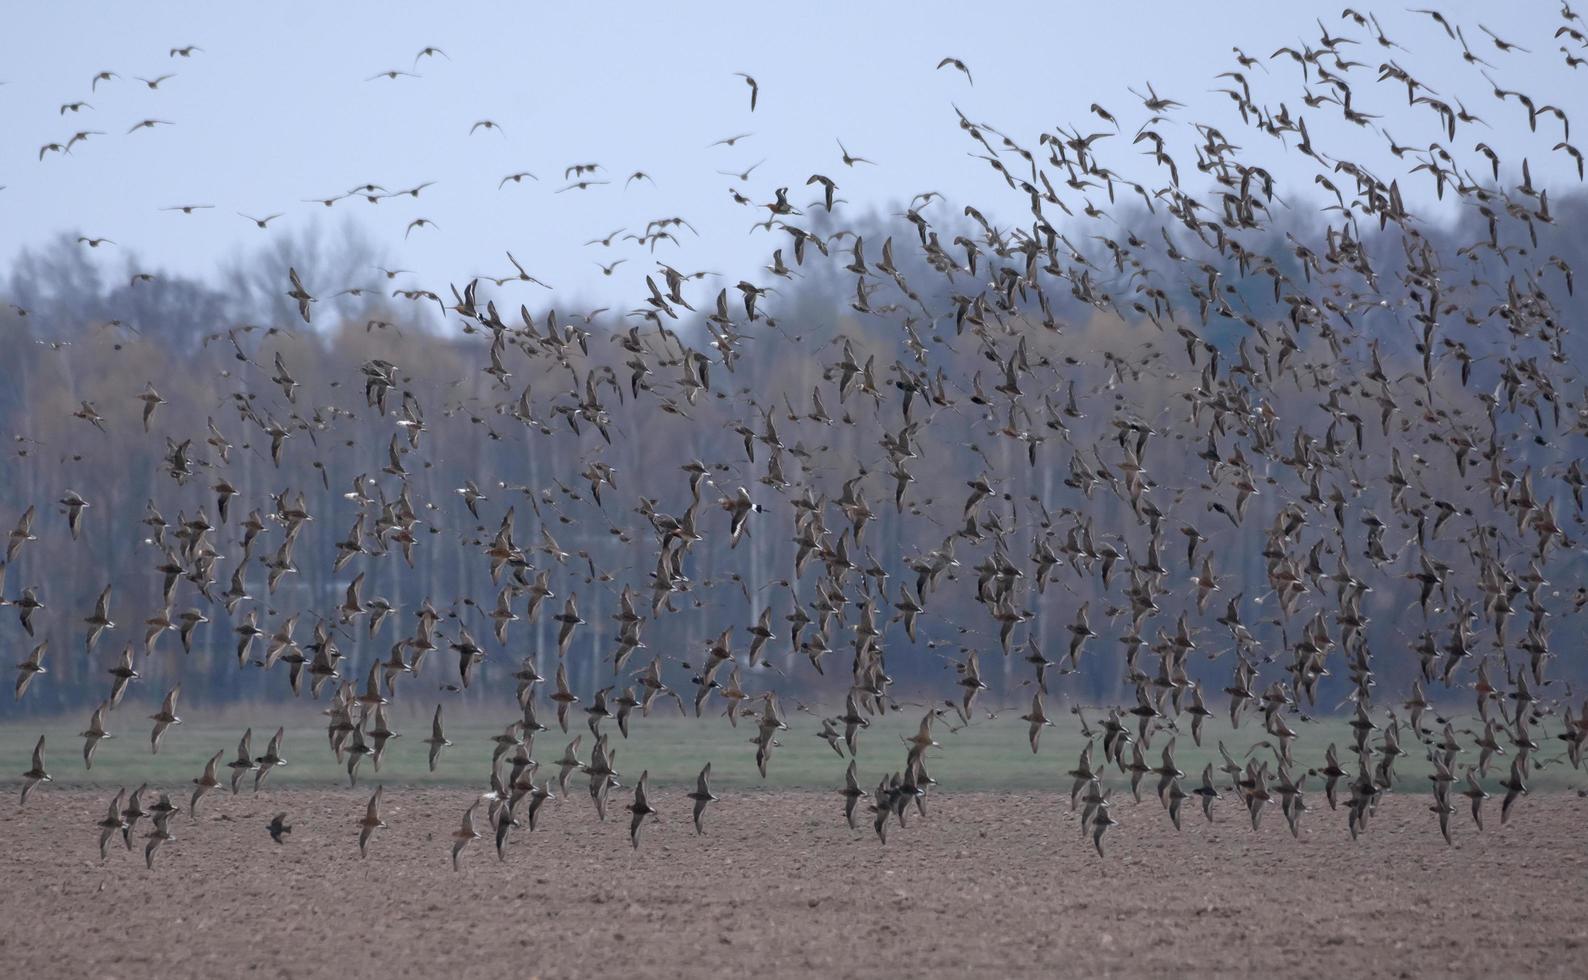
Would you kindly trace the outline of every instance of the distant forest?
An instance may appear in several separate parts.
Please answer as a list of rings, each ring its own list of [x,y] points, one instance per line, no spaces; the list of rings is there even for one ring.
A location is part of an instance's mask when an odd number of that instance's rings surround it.
[[[860,575],[881,587],[876,614],[896,692],[949,690],[962,648],[978,649],[993,705],[1025,702],[1029,643],[1059,663],[1083,603],[1094,631],[1079,674],[1049,677],[1054,694],[1080,704],[1127,703],[1128,577],[1148,559],[1146,522],[1160,521],[1169,590],[1140,640],[1149,651],[1168,643],[1182,617],[1197,645],[1188,667],[1212,695],[1228,681],[1230,632],[1218,621],[1236,599],[1260,661],[1288,662],[1313,613],[1282,616],[1265,557],[1273,530],[1312,492],[1300,554],[1322,545],[1308,589],[1333,595],[1340,554],[1370,588],[1360,606],[1379,684],[1401,693],[1417,675],[1424,634],[1449,642],[1451,594],[1481,595],[1471,551],[1496,554],[1514,576],[1543,575],[1552,678],[1584,682],[1582,507],[1566,480],[1586,445],[1588,394],[1539,388],[1588,362],[1584,330],[1561,332],[1557,363],[1517,381],[1518,364],[1549,354],[1479,308],[1447,310],[1443,333],[1462,342],[1422,352],[1404,276],[1385,272],[1383,309],[1345,297],[1325,315],[1356,329],[1253,330],[1297,315],[1279,279],[1311,280],[1307,261],[1290,242],[1321,237],[1291,212],[1276,213],[1245,245],[1278,265],[1251,269],[1145,211],[1120,219],[1121,233],[1173,242],[1182,268],[1156,270],[1177,288],[1106,310],[1075,295],[1038,298],[984,261],[976,277],[933,270],[911,224],[879,219],[861,234],[873,261],[884,239],[916,297],[857,296],[839,267],[854,238],[832,241],[832,261],[806,262],[759,300],[772,319],[745,323],[741,292],[725,282],[739,332],[724,354],[700,311],[667,323],[679,345],[621,306],[599,313],[519,305],[534,290],[478,291],[520,335],[493,359],[491,334],[444,313],[461,295],[403,298],[376,266],[382,257],[355,233],[290,238],[201,280],[118,272],[67,234],[20,255],[0,285],[0,327],[8,341],[0,395],[0,535],[37,503],[34,537],[5,568],[5,599],[39,586],[35,639],[9,614],[0,623],[12,661],[47,639],[50,674],[7,714],[73,710],[102,697],[106,669],[126,643],[142,651],[146,620],[160,613],[168,558],[150,511],[163,518],[166,549],[195,518],[212,526],[209,582],[181,561],[169,616],[202,610],[190,653],[167,631],[141,666],[145,698],[179,677],[187,706],[292,697],[285,675],[238,664],[235,629],[251,609],[265,635],[300,610],[299,641],[318,617],[333,626],[352,682],[412,632],[413,613],[427,599],[442,613],[439,679],[457,675],[445,642],[465,625],[488,654],[466,699],[505,687],[523,655],[555,669],[557,612],[572,593],[585,620],[565,658],[581,695],[609,682],[623,588],[648,620],[629,673],[659,654],[679,690],[724,629],[741,650],[764,609],[772,612],[765,660],[786,678],[746,671],[745,684],[832,702],[848,688],[856,609],[840,609],[829,655],[792,646],[790,615],[801,606],[816,620],[826,599],[811,571],[796,575],[796,501],[811,491]],[[1248,452],[1255,491],[1240,509],[1228,475],[1212,475],[1201,434],[1174,424],[1213,364],[1252,398],[1247,415],[1226,420],[1220,455],[1260,439],[1272,456]],[[1443,227],[1421,223],[1454,293],[1505,303],[1518,249],[1469,248],[1489,235],[1475,214]],[[489,616],[499,592],[486,551],[510,507],[518,543],[558,596],[496,643]],[[1585,306],[1544,257],[1588,271],[1588,197],[1561,197],[1525,264],[1549,276],[1559,316],[1581,326]],[[653,614],[658,515],[683,516],[691,503],[689,461],[707,466],[687,585]],[[1546,554],[1494,499],[1487,448],[1498,443],[1566,530]],[[361,509],[358,492],[391,505],[405,497],[418,519],[407,547],[365,525],[361,552],[334,569]],[[975,582],[1012,570],[1027,580],[1008,654]],[[1477,609],[1478,655],[1498,645],[1522,664],[1526,616],[1513,583],[1514,614]],[[1116,295],[1128,295],[1143,259],[1119,260],[1111,242],[1077,234],[1073,247]],[[1363,252],[1385,271],[1415,263],[1422,240],[1363,221]],[[283,540],[271,500],[298,503],[308,521],[274,590],[268,562]],[[361,572],[363,600],[381,596],[395,610],[371,636],[369,616],[336,626],[345,588]],[[951,553],[912,642],[895,605]],[[85,656],[82,619],[108,584],[118,629]],[[762,507],[735,545],[720,500],[742,488]],[[995,392],[1015,378],[1014,357],[1054,381],[1014,403]],[[1134,507],[1121,470],[1138,451],[1149,487],[1150,516]],[[289,264],[320,298],[308,327],[287,295]],[[1426,606],[1419,602],[1421,559],[1442,557],[1450,572]],[[1207,556],[1222,584],[1199,610],[1192,581]],[[71,490],[89,500],[76,541],[57,502]],[[984,476],[995,491],[967,527],[968,484]],[[1351,687],[1338,660],[1320,700],[1332,709]],[[1338,375],[1340,363],[1366,369],[1376,359],[1392,387]],[[151,383],[163,400],[145,433],[140,396]],[[237,564],[249,516],[261,525],[247,566]],[[235,576],[250,598],[228,616],[223,595]],[[1303,459],[1327,444],[1341,465],[1321,472]],[[482,491],[476,519],[459,491],[470,480]],[[869,376],[839,387],[849,364],[871,363]],[[1386,483],[1390,452],[1409,486]],[[1380,547],[1369,549],[1369,522],[1385,522]],[[1454,460],[1463,439],[1471,444],[1464,478]],[[368,382],[390,363],[391,390]],[[1322,628],[1339,632],[1332,598]],[[275,379],[277,356],[296,387]]]

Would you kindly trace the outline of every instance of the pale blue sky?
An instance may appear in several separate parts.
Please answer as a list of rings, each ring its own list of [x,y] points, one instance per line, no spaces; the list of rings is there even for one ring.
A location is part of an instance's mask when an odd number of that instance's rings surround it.
[[[284,232],[357,220],[395,263],[437,290],[477,273],[507,273],[506,250],[565,296],[633,300],[654,262],[631,242],[610,250],[581,245],[621,227],[638,232],[651,217],[686,216],[703,236],[658,246],[655,257],[684,268],[753,276],[775,243],[748,227],[766,214],[732,204],[729,186],[761,203],[786,184],[797,207],[817,196],[802,184],[813,171],[833,176],[853,213],[882,208],[931,189],[1020,221],[1025,202],[969,155],[949,102],[1035,149],[1038,134],[1059,125],[1105,129],[1086,109],[1095,100],[1118,115],[1128,131],[1104,153],[1130,162],[1129,133],[1146,115],[1125,87],[1145,84],[1189,104],[1177,127],[1188,140],[1192,118],[1233,120],[1231,102],[1210,92],[1237,44],[1256,57],[1318,36],[1317,17],[1336,33],[1360,34],[1333,3],[907,3],[514,3],[116,4],[63,1],[13,6],[0,41],[0,263],[61,229],[118,241],[93,256],[118,273],[133,249],[148,267],[204,276],[223,258]],[[1496,127],[1488,137],[1503,155],[1529,155],[1538,179],[1572,177],[1552,118],[1528,135],[1517,103],[1500,106],[1445,32],[1426,17],[1389,5],[1378,9],[1384,28],[1410,52],[1363,44],[1351,55],[1375,67],[1389,55]],[[1585,108],[1588,69],[1570,73],[1557,49],[1558,1],[1439,4],[1504,83],[1576,113]],[[1391,87],[1368,85],[1362,68],[1362,111],[1388,111],[1388,129],[1405,144],[1443,139],[1426,110],[1409,115]],[[368,180],[395,190],[434,179],[418,200],[340,201],[330,210],[302,199],[341,193]],[[1304,109],[1295,63],[1274,60],[1258,94]],[[608,185],[556,195],[567,165],[600,161]],[[1390,172],[1377,135],[1335,127],[1317,142],[1376,155]],[[1248,131],[1246,145],[1283,180],[1298,158],[1263,146]],[[420,78],[364,81],[382,69],[410,69],[426,44],[448,53],[420,62]],[[65,156],[37,151],[82,129],[105,130]],[[1478,22],[1533,50],[1533,56],[1497,52]],[[880,165],[844,168],[835,139]],[[738,70],[757,76],[762,95],[753,115]],[[976,79],[933,67],[946,54],[964,59]],[[286,215],[261,232],[235,213]],[[497,190],[501,177],[521,169],[541,178]],[[216,206],[190,216],[157,210],[190,202]],[[741,169],[767,160],[745,183],[714,171]],[[176,125],[126,134],[142,118],[169,120]],[[81,98],[96,108],[62,116],[58,106]],[[608,281],[595,261],[630,260]],[[743,131],[755,134],[732,148],[707,144]],[[468,131],[480,118],[499,121],[504,132]],[[656,185],[623,183],[634,169],[654,175]],[[176,72],[154,92],[135,79]],[[202,46],[190,59],[168,57],[170,47]],[[1475,136],[1463,130],[1454,145],[1469,153]],[[100,69],[122,78],[89,88]],[[420,216],[439,227],[403,233]],[[1304,110],[1316,122],[1338,110]]]

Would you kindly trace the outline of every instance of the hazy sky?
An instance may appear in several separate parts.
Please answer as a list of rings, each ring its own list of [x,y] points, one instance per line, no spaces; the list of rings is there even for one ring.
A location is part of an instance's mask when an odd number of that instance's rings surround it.
[[[476,274],[509,272],[505,250],[564,295],[606,300],[640,293],[653,256],[630,241],[606,250],[581,243],[623,227],[638,234],[648,219],[684,215],[703,237],[683,232],[684,249],[661,243],[654,256],[683,268],[752,275],[774,247],[773,237],[748,229],[767,212],[733,204],[730,186],[760,204],[783,184],[802,208],[818,195],[803,183],[815,171],[834,177],[852,213],[881,210],[932,189],[1018,222],[1026,204],[972,156],[949,103],[1029,145],[1056,126],[1106,129],[1086,108],[1100,101],[1127,127],[1104,153],[1130,161],[1129,135],[1146,114],[1126,90],[1151,80],[1159,92],[1189,104],[1171,131],[1189,141],[1192,118],[1219,119],[1234,140],[1233,105],[1212,90],[1236,43],[1254,56],[1318,37],[1317,17],[1336,33],[1361,34],[1339,18],[1341,2],[1081,3],[684,3],[223,3],[119,4],[59,1],[11,6],[0,42],[0,262],[64,229],[116,240],[93,257],[119,273],[134,250],[145,267],[205,276],[223,258],[283,233],[358,221],[392,261],[436,289]],[[1374,68],[1391,56],[1495,126],[1486,137],[1503,154],[1530,155],[1535,176],[1574,179],[1552,118],[1528,135],[1520,106],[1496,103],[1480,75],[1431,19],[1390,6],[1376,9],[1387,32],[1410,52],[1363,44],[1350,53]],[[1556,0],[1439,4],[1502,83],[1577,113],[1587,107],[1588,69],[1569,72],[1551,35],[1560,22]],[[1443,139],[1429,111],[1413,112],[1360,69],[1362,111],[1391,113],[1383,123],[1404,144]],[[1316,125],[1338,109],[1304,109],[1298,66],[1280,58],[1253,78],[1259,102],[1284,99]],[[417,200],[342,200],[330,209],[303,199],[336,195],[368,180],[395,190],[434,180]],[[558,194],[565,166],[598,161],[608,185]],[[1340,125],[1327,142],[1390,160],[1376,135]],[[1247,130],[1244,142],[1283,179],[1294,161]],[[81,130],[104,130],[66,155],[38,151]],[[1498,52],[1477,23],[1533,50],[1533,56]],[[836,140],[879,165],[843,167]],[[737,71],[753,73],[762,88],[755,113]],[[964,59],[975,78],[934,67],[945,54]],[[285,214],[262,232],[235,213]],[[541,178],[496,189],[502,176],[522,169]],[[365,81],[384,69],[414,70],[423,77]],[[187,203],[216,205],[189,216],[158,209]],[[747,182],[720,175],[766,160]],[[595,263],[629,259],[606,281]],[[745,131],[753,134],[732,148],[707,144]],[[416,52],[430,44],[447,52],[414,65]],[[91,91],[90,80],[102,69],[121,75]],[[406,224],[422,216],[437,224],[403,236]],[[128,134],[145,117],[175,123]],[[60,114],[61,104],[82,99],[95,108]],[[135,80],[173,72],[155,91]],[[201,46],[190,58],[168,56],[173,46]],[[1463,130],[1454,145],[1469,153],[1475,136]],[[635,169],[656,180],[623,185]],[[469,132],[483,118],[503,128]]]

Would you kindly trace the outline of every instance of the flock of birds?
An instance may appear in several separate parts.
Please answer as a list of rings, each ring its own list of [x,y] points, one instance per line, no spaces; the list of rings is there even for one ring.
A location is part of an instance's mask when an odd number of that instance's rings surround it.
[[[786,644],[825,679],[824,658],[849,650],[848,692],[815,732],[844,760],[841,816],[855,829],[865,813],[879,839],[925,805],[940,734],[984,719],[985,657],[1020,658],[1029,669],[1029,748],[1057,721],[1047,703],[1050,673],[1121,669],[1131,695],[1118,704],[1070,708],[1086,743],[1063,779],[1100,856],[1121,777],[1137,801],[1147,778],[1176,829],[1188,799],[1211,821],[1224,800],[1254,826],[1275,801],[1295,834],[1316,785],[1359,835],[1388,791],[1409,788],[1397,760],[1425,757],[1430,808],[1446,841],[1461,797],[1479,830],[1491,788],[1507,821],[1540,765],[1582,766],[1588,703],[1574,716],[1569,685],[1551,678],[1550,620],[1579,612],[1588,594],[1550,588],[1575,551],[1588,475],[1572,450],[1588,430],[1588,395],[1578,399],[1558,297],[1575,293],[1571,267],[1537,253],[1539,228],[1556,220],[1528,165],[1484,141],[1464,152],[1482,120],[1398,64],[1403,47],[1370,15],[1347,9],[1339,25],[1263,59],[1240,52],[1220,78],[1251,139],[1270,139],[1315,176],[1329,203],[1316,241],[1269,234],[1280,182],[1215,126],[1182,119],[1182,104],[1145,86],[1146,121],[1132,132],[1099,103],[1093,130],[1057,128],[1028,145],[955,111],[963,138],[1031,212],[1023,225],[999,226],[975,205],[947,243],[921,194],[904,211],[909,228],[876,248],[841,223],[840,180],[818,172],[804,182],[821,195],[802,209],[781,186],[764,202],[731,192],[786,241],[766,270],[782,281],[821,261],[852,277],[855,315],[891,331],[908,355],[883,366],[845,335],[806,404],[783,413],[723,384],[763,335],[787,330],[773,285],[748,280],[693,297],[705,275],[658,262],[627,325],[501,308],[479,279],[443,290],[398,289],[460,325],[499,399],[478,411],[543,433],[595,431],[612,443],[611,402],[629,397],[685,421],[698,397],[735,400],[745,460],[686,462],[687,508],[666,514],[656,500],[665,474],[643,476],[637,512],[653,537],[647,587],[620,589],[610,680],[583,694],[570,687],[566,654],[586,622],[568,585],[583,558],[593,580],[610,581],[587,553],[564,551],[545,524],[525,533],[512,500],[551,503],[549,488],[481,486],[459,473],[456,500],[416,500],[408,477],[431,428],[398,363],[372,357],[355,381],[393,434],[385,479],[351,480],[357,519],[339,548],[335,569],[427,560],[422,522],[447,507],[496,526],[469,552],[501,591],[475,606],[499,648],[544,615],[557,623],[556,651],[532,651],[511,674],[520,711],[495,739],[486,790],[472,798],[451,841],[454,867],[469,843],[493,833],[498,851],[579,773],[600,819],[621,783],[613,740],[662,702],[751,721],[756,765],[764,778],[789,722],[770,679],[769,651]],[[448,690],[468,689],[488,652],[451,603],[400,610],[352,574],[339,607],[285,610],[266,623],[244,571],[262,567],[270,591],[294,572],[293,543],[313,516],[301,490],[247,500],[229,478],[234,439],[211,419],[206,432],[167,436],[166,475],[207,485],[215,503],[168,519],[153,499],[142,529],[166,603],[110,667],[111,687],[81,735],[88,768],[140,666],[169,632],[189,650],[221,608],[234,622],[236,664],[330,696],[328,742],[352,783],[397,734],[387,713],[397,685],[451,656]],[[911,489],[922,432],[950,411],[1017,449],[1015,465],[1056,468],[1079,505],[1053,512],[1036,500],[1037,545],[1029,556],[1009,548],[1007,481],[988,452],[941,542],[904,558],[914,577],[894,584],[864,536],[886,497],[901,520],[937,527]],[[701,540],[774,533],[784,520],[796,547],[784,630],[769,602],[751,624],[726,622],[702,655],[637,657],[647,623],[688,612],[693,550]],[[873,789],[859,772],[860,733],[900,705],[888,670],[955,586],[970,591],[992,627],[954,656],[951,695],[935,699]],[[306,394],[280,351],[266,367],[245,331],[229,330],[238,425],[279,463],[310,426],[297,411]],[[1486,29],[1476,51],[1464,27],[1430,9],[1430,38],[1494,90],[1488,109],[1561,134],[1553,149],[1583,168],[1566,109],[1492,80],[1527,49]],[[1029,339],[1064,328],[1058,306],[1126,318],[1143,339],[1139,360],[1064,364],[1033,352]],[[832,496],[799,475],[809,454],[791,433],[849,424],[865,412],[887,420],[887,435]],[[1416,678],[1399,698],[1378,694],[1365,603],[1376,588],[1412,622]],[[1030,602],[1062,577],[1094,586],[1119,630],[1119,656],[1097,655],[1090,601],[1069,610],[1060,651],[1036,643]],[[181,804],[144,786],[116,794],[99,825],[101,855],[141,834],[150,868]],[[251,736],[206,760],[186,804],[193,818],[210,791],[263,785],[286,762],[283,728],[257,754]],[[1278,496],[1262,554],[1267,581],[1229,582],[1206,520],[1240,527],[1261,496]],[[1453,256],[1438,254],[1403,195],[1413,180],[1485,219],[1486,234]],[[40,616],[80,619],[86,658],[119,626],[109,585],[89,611],[50,608],[48,587],[1,593],[30,637]],[[1223,713],[1259,727],[1266,739],[1242,760],[1224,750],[1194,778],[1176,764],[1177,744]],[[1315,143],[1307,111],[1380,140],[1409,171],[1389,178]],[[94,497],[63,491],[59,526],[25,508],[6,541],[7,567],[40,535],[79,535]],[[1349,742],[1319,749],[1304,738],[1326,677],[1348,677]],[[1189,379],[1183,399],[1150,418],[1108,395],[1120,379],[1156,373]],[[1442,138],[1425,145],[1400,145],[1361,106],[1388,93]],[[947,373],[938,357],[940,324],[977,351],[995,383]],[[352,668],[337,641],[359,627],[397,633],[389,657]],[[295,267],[281,286],[306,326],[333,285]],[[571,382],[548,398],[509,381],[523,362],[559,365]],[[1573,71],[1588,57],[1583,19],[1564,4],[1556,37]],[[589,728],[543,764],[535,740],[581,710]],[[597,504],[620,491],[598,448],[577,475]],[[1258,95],[1260,77],[1298,72],[1306,110]],[[179,683],[151,717],[150,751],[177,736]],[[1151,474],[1184,453],[1207,477],[1197,488],[1162,485]],[[139,427],[180,427],[152,382],[140,396]],[[18,665],[17,700],[50,678],[43,642]],[[640,772],[627,805],[633,846],[656,809]],[[380,785],[352,827],[363,855],[384,823]],[[1128,526],[1103,529],[1086,512],[1095,492],[1127,503]],[[1322,432],[1280,417],[1281,392],[1322,408]],[[592,364],[591,342],[605,333],[623,350],[630,377]],[[1191,188],[1170,145],[1184,123],[1205,191]],[[1071,429],[1092,412],[1111,412],[1109,439],[1078,446]],[[564,192],[608,183],[600,163],[569,165]],[[688,796],[699,833],[713,796],[709,763]],[[669,217],[630,237],[652,250],[688,222]],[[83,432],[119,422],[121,407],[80,404]],[[1414,358],[1386,363],[1390,324],[1413,333]],[[52,778],[39,736],[20,800]],[[449,746],[439,703],[426,741],[432,772]],[[426,184],[393,192],[371,182],[340,196],[418,199]],[[1105,154],[1120,142],[1151,171],[1138,181]],[[1205,689],[1196,650],[1224,661],[1222,689]],[[1257,316],[1239,287],[1271,293],[1280,317]],[[102,134],[87,129],[39,148],[40,160]],[[540,283],[517,262],[494,288]],[[1283,645],[1257,639],[1256,616],[1284,628]],[[1076,378],[1097,367],[1111,380],[1078,396]],[[1369,231],[1396,236],[1393,254],[1369,249]],[[936,66],[974,81],[970,65],[948,56]],[[876,166],[839,143],[841,167]],[[267,828],[278,844],[293,830],[283,812]],[[729,492],[716,483],[728,471],[754,476]],[[1135,194],[1145,213],[1103,207]],[[743,73],[751,113],[765,93]],[[1445,709],[1470,702],[1473,728]],[[1215,346],[1212,330],[1235,330],[1236,343]],[[126,83],[104,70],[90,86]],[[312,423],[334,432],[337,412]]]

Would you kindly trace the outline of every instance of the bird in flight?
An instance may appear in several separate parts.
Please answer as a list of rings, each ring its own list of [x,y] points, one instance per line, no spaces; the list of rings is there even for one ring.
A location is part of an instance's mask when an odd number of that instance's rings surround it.
[[[750,111],[754,112],[757,105],[759,86],[755,78],[746,73],[736,71],[735,75],[743,79],[750,90]]]
[[[283,213],[273,213],[264,217],[256,217],[240,212],[236,212],[237,215],[253,223],[261,230],[266,230],[270,222],[283,216]]]
[[[845,166],[853,167],[857,163],[865,163],[875,165],[874,161],[862,157],[851,155],[840,139],[838,142],[842,154],[841,159]]]
[[[945,57],[937,64],[937,69],[940,70],[946,67],[952,67],[963,73],[970,84],[974,85],[974,81],[970,70],[962,60],[952,57]]]

